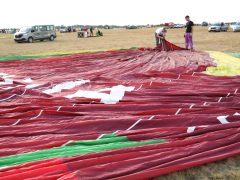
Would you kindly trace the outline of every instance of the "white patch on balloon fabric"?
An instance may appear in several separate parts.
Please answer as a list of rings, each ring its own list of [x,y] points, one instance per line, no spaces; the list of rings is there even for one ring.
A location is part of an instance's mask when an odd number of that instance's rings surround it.
[[[77,81],[73,81],[67,82],[60,84],[57,85],[50,89],[48,89],[44,91],[43,92],[47,94],[51,94],[61,92],[62,90],[71,89],[79,85],[85,84],[91,81],[87,80],[79,80]]]
[[[0,73],[0,77],[4,79],[4,81],[2,82],[0,82],[0,85],[6,85],[13,84],[13,80],[8,78],[14,77],[14,75],[9,75],[5,73]]]
[[[15,75],[10,75],[6,73],[0,73],[0,77],[2,77],[4,79],[12,77],[15,77]]]
[[[75,93],[70,95],[65,96],[65,97],[70,99],[76,97],[83,97],[88,98],[99,99],[106,98],[110,95],[106,93],[102,93],[95,91],[88,91],[80,90]]]
[[[237,112],[233,115],[236,116],[240,116],[240,113]]]
[[[23,81],[23,82],[28,83],[30,83],[34,81],[30,78],[25,78]]]
[[[40,86],[42,84],[30,84],[26,86],[26,89],[30,89]]]
[[[11,79],[4,79],[4,81],[2,82],[0,82],[0,85],[6,85],[13,84],[13,80]]]
[[[219,120],[221,124],[228,124],[229,122],[227,119],[228,115],[226,116],[218,116],[217,119]]]
[[[96,91],[86,91],[80,90],[73,94],[65,96],[67,98],[81,97],[97,99],[101,99],[101,102],[105,104],[115,104],[122,100],[124,96],[126,91],[128,91],[129,92],[134,90],[134,87],[127,87],[122,85],[118,85],[111,88],[107,88]],[[110,89],[110,94],[104,93],[102,92],[105,91],[109,91]]]
[[[122,100],[125,94],[125,91],[128,91],[129,92],[134,90],[134,87],[126,87],[122,85],[117,85],[119,86],[115,86],[111,88],[110,95],[108,97],[104,98],[101,99],[101,102],[107,104],[115,104],[119,102],[121,100]]]

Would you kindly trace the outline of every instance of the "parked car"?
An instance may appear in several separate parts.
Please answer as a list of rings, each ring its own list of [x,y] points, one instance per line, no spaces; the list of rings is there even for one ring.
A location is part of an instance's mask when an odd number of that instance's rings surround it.
[[[173,28],[174,27],[174,23],[172,22],[168,22],[170,23],[164,23],[164,26],[168,28]]]
[[[208,29],[209,32],[214,32],[227,31],[228,29],[228,25],[226,25],[226,24],[222,22],[223,23],[215,23],[211,25]]]
[[[186,26],[183,24],[174,24],[173,28],[184,28]]]
[[[202,26],[208,26],[208,22],[204,22],[206,21],[202,22]]]
[[[48,39],[51,41],[53,41],[56,37],[55,27],[52,25],[35,25],[37,26],[23,27],[18,32],[14,34],[14,38],[15,42],[27,42],[31,43],[36,40],[38,40],[42,41],[46,39]]]
[[[107,25],[106,25],[102,28],[107,29],[113,29],[111,26]]]
[[[138,27],[133,25],[129,26],[127,26],[126,29],[138,29]]]
[[[240,30],[240,22],[238,22],[230,26],[233,30],[235,32],[239,32]]]
[[[67,32],[67,28],[65,27],[60,27],[60,33],[66,33]]]
[[[64,27],[66,26],[62,26],[61,28],[60,26],[60,33],[74,32],[76,32],[76,29],[74,27],[70,26]]]

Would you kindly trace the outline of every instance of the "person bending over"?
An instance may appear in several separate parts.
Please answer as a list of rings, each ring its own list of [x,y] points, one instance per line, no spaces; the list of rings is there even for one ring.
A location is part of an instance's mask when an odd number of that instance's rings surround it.
[[[159,44],[162,44],[162,40],[165,39],[165,38],[167,31],[165,27],[160,27],[162,28],[158,28],[155,32],[156,46],[159,46]]]

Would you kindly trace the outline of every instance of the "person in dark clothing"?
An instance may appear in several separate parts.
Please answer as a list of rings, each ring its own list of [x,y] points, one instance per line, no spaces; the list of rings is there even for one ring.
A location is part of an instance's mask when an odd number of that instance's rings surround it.
[[[93,27],[90,27],[90,36],[93,36]]]
[[[103,33],[99,30],[97,30],[96,36],[99,37],[99,36],[103,36]]]
[[[190,44],[190,49],[193,50],[193,46],[192,35],[194,23],[191,21],[189,16],[186,16],[185,19],[187,21],[186,26],[186,31],[184,35],[185,39],[185,46],[187,50]]]

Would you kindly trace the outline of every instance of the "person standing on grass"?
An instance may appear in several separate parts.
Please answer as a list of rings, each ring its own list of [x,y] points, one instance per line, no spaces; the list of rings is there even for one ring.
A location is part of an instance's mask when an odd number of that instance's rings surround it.
[[[160,27],[162,28],[158,28],[155,32],[156,46],[159,46],[159,44],[162,44],[162,40],[165,39],[165,38],[167,31],[165,27]]]
[[[187,20],[186,27],[186,31],[184,35],[185,41],[185,46],[187,50],[190,45],[190,49],[193,50],[193,46],[192,35],[194,23],[191,21],[189,16],[187,15],[185,18],[186,22]]]
[[[90,35],[91,37],[94,36],[93,33],[93,27],[90,27]]]

